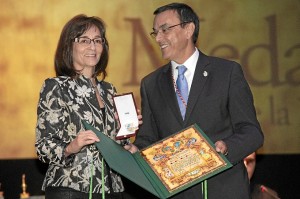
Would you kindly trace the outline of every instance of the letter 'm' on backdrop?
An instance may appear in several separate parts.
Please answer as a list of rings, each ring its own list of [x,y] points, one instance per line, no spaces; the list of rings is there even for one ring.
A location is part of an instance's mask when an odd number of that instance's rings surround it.
[[[96,0],[84,1],[75,0],[45,1],[30,0],[26,1],[10,0],[0,0],[1,4],[0,21],[0,35],[1,39],[0,56],[0,133],[1,137],[0,152],[0,159],[23,158],[36,158],[34,146],[35,139],[36,109],[40,89],[45,78],[55,76],[53,64],[54,55],[59,35],[65,23],[75,15],[82,13],[101,17],[107,23],[107,35],[110,45],[110,59],[107,80],[111,82],[116,86],[119,93],[134,91],[138,107],[140,107],[139,84],[142,77],[154,70],[166,61],[161,60],[160,50],[148,33],[152,30],[153,14],[154,9],[171,1],[134,0],[126,1],[121,0],[103,1]],[[240,1],[231,0],[211,1],[191,1],[182,1],[192,6],[199,15],[201,19],[199,40],[197,45],[206,54],[230,59],[238,62],[243,66],[245,74],[253,91],[258,117],[265,134],[265,144],[258,152],[264,154],[283,154],[300,153],[300,58],[300,3],[296,0],[275,0],[271,2],[266,0]]]

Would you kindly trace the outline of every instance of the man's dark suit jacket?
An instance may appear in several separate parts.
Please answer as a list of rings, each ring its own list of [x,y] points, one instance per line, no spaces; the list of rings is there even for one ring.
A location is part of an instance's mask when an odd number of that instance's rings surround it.
[[[195,123],[205,132],[214,143],[219,140],[223,140],[227,144],[228,150],[227,158],[234,166],[230,169],[209,179],[208,182],[208,199],[245,199],[250,198],[249,182],[243,160],[248,155],[262,146],[264,138],[258,120],[257,122],[256,113],[253,102],[253,97],[248,84],[245,79],[240,65],[235,62],[205,55],[199,51],[200,54],[197,63],[189,95],[186,115],[184,121],[181,116],[173,83],[171,64],[165,65],[143,78],[141,85],[142,108],[143,122],[138,133],[134,144],[141,149],[178,131]],[[184,199],[198,199],[202,198],[201,183],[189,189],[178,194],[173,198]]]

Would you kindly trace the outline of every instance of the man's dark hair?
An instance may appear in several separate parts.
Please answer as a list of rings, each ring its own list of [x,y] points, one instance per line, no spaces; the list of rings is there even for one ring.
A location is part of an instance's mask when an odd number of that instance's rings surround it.
[[[195,45],[196,43],[198,38],[199,30],[199,18],[192,8],[189,6],[183,3],[173,3],[162,6],[156,9],[153,14],[155,15],[159,15],[158,14],[168,10],[172,10],[176,11],[179,17],[181,23],[186,22],[190,22],[194,23],[195,27],[195,29],[193,35],[193,41]],[[187,24],[183,24],[181,26],[183,27]]]

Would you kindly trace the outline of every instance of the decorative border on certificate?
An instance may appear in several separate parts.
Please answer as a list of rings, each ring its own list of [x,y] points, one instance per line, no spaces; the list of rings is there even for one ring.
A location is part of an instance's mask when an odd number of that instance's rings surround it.
[[[141,154],[168,190],[170,192],[174,191],[183,186],[194,181],[209,175],[219,170],[219,169],[227,166],[228,160],[224,160],[215,150],[211,142],[207,136],[199,131],[194,124],[186,129],[148,147],[141,151]]]

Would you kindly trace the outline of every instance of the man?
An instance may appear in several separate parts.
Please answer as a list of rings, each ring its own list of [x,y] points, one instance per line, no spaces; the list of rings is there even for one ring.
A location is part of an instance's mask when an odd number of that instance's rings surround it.
[[[245,79],[240,65],[234,62],[204,55],[196,46],[199,29],[199,18],[189,6],[181,3],[172,3],[159,8],[153,12],[155,16],[152,35],[160,47],[164,59],[171,61],[145,77],[141,83],[141,91],[143,123],[133,145],[125,146],[129,151],[134,152],[152,144],[195,123],[204,131],[215,144],[217,151],[226,155],[228,159],[234,166],[230,169],[207,180],[207,193],[209,199],[245,199],[250,198],[249,181],[243,159],[263,145],[264,138],[259,124],[257,120],[251,91]],[[178,199],[203,199],[201,183],[192,187],[172,197]],[[181,91],[182,83],[178,82],[178,78],[182,80],[186,79],[185,84],[187,91]],[[186,69],[182,76],[177,77],[183,64]],[[185,98],[185,93],[189,95]]]

